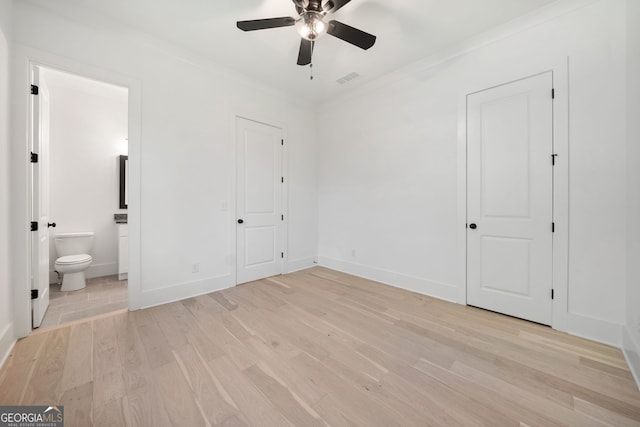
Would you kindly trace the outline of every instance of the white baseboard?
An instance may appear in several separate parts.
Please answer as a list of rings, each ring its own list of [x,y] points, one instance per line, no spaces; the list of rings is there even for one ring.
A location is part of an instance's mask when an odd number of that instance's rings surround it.
[[[313,267],[317,265],[316,257],[307,257],[309,258],[304,258],[296,260],[286,262],[284,268],[284,274],[291,273]]]
[[[3,366],[11,351],[16,342],[13,326],[13,322],[10,322],[0,334],[0,368]]]
[[[628,364],[638,387],[640,390],[640,342],[637,341],[629,329],[628,325],[623,328],[623,342],[622,349]]]
[[[456,286],[437,282],[422,278],[354,263],[338,260],[327,257],[318,257],[318,264],[325,267],[364,278],[380,282],[392,286],[452,302],[457,302],[457,298],[459,291]]]
[[[93,264],[86,270],[85,275],[86,278],[91,278],[109,276],[118,274],[118,265],[116,261],[111,263]]]
[[[622,335],[623,325],[583,315],[572,313],[568,313],[567,318],[567,333],[620,348],[622,345]]]
[[[89,279],[99,277],[109,276],[118,274],[118,265],[116,261],[111,263],[93,264],[85,271],[85,278]],[[54,270],[50,270],[50,283],[58,283],[58,275]]]
[[[165,288],[142,291],[135,296],[135,300],[139,302],[139,307],[133,307],[133,309],[142,308],[147,308],[177,301],[229,288],[235,286],[234,278],[230,273],[226,275],[173,285]]]

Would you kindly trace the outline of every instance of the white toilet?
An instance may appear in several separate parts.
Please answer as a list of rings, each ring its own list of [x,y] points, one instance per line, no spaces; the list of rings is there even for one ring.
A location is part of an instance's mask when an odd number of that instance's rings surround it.
[[[92,256],[89,254],[93,246],[94,236],[94,232],[77,232],[75,233],[59,233],[54,236],[55,245],[58,257],[55,262],[55,271],[62,275],[62,291],[75,291],[86,287],[85,276],[84,272],[92,264]]]

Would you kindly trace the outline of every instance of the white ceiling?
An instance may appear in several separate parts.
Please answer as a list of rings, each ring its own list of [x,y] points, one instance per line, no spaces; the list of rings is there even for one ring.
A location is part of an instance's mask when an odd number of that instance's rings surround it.
[[[243,20],[296,15],[292,0],[28,0],[32,3],[76,20],[83,20],[91,16],[110,21],[119,26],[126,26],[206,56],[227,67],[275,87],[311,100],[324,100],[429,56],[447,47],[503,24],[558,0],[353,0],[330,17],[378,36],[375,45],[367,52],[327,35],[317,41],[314,56],[314,81],[309,81],[309,68],[296,65],[300,37],[294,27],[289,27],[250,32],[242,32],[235,27],[236,20]],[[353,71],[362,76],[342,86],[335,81]]]

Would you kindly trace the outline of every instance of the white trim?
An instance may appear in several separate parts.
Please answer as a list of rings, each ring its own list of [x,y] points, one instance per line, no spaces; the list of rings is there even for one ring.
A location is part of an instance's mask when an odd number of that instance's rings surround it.
[[[10,322],[0,334],[0,369],[4,365],[14,346],[17,341],[14,334],[13,322]]]
[[[115,262],[111,262],[107,263],[97,264],[93,263],[89,266],[85,272],[85,278],[88,279],[100,277],[118,275],[118,264]],[[55,269],[51,269],[49,272],[49,277],[50,283],[58,283],[58,275],[55,271]]]
[[[568,113],[568,61],[566,57],[560,57],[534,69],[528,68],[518,69],[506,75],[499,73],[488,78],[483,82],[461,90],[458,101],[458,208],[457,263],[460,269],[459,276],[459,288],[455,301],[466,305],[466,291],[467,287],[466,272],[466,252],[467,190],[466,186],[467,172],[467,95],[473,93],[513,81],[551,71],[553,76],[553,86],[555,90],[555,96],[553,108],[553,130],[554,150],[557,155],[554,171],[554,221],[556,225],[556,231],[553,236],[553,284],[555,295],[553,305],[552,328],[562,331],[567,331],[568,313],[567,297],[568,293],[568,253],[569,225],[568,221],[569,203],[568,193],[569,183],[568,164],[569,166]],[[597,334],[590,338],[602,341]],[[591,328],[577,328],[577,330],[591,330]]]
[[[620,348],[622,344],[622,337],[623,325],[588,316],[571,313],[568,313],[566,321],[567,328],[566,332],[572,335],[588,339]]]
[[[295,260],[287,260],[285,263],[285,268],[283,273],[286,274],[311,268],[317,265],[317,261],[315,257],[306,257],[308,258],[303,258]]]
[[[639,389],[640,389],[640,343],[635,339],[628,326],[623,327],[622,350],[634,378]]]
[[[458,294],[458,290],[455,285],[436,282],[426,279],[391,271],[339,260],[327,257],[319,257],[318,264],[321,266],[375,281],[399,288],[451,302],[456,302]]]
[[[147,308],[170,303],[230,288],[235,286],[235,282],[232,281],[233,277],[232,273],[219,276],[194,281],[175,284],[170,286],[141,292],[141,299],[144,304],[139,308]]]
[[[11,154],[12,166],[12,212],[16,224],[28,224],[30,220],[30,180],[28,156],[29,150],[28,126],[29,120],[29,97],[30,71],[33,66],[52,68],[96,80],[128,88],[128,118],[129,160],[130,170],[129,192],[130,202],[128,211],[129,233],[129,309],[136,309],[141,307],[140,244],[140,166],[141,162],[140,155],[141,86],[141,81],[126,75],[74,61],[70,59],[22,45],[16,44],[12,53],[13,118],[12,138],[14,142]],[[30,271],[31,267],[30,252],[30,232],[25,225],[24,229],[15,226],[13,233],[14,250],[13,254],[14,276],[14,329],[16,337],[26,337],[31,331]]]

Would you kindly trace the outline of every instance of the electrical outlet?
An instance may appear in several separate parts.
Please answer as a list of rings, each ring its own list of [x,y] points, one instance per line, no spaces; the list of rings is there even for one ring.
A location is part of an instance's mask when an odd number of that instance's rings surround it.
[[[192,273],[198,273],[199,271],[199,263],[194,263],[192,266]]]

